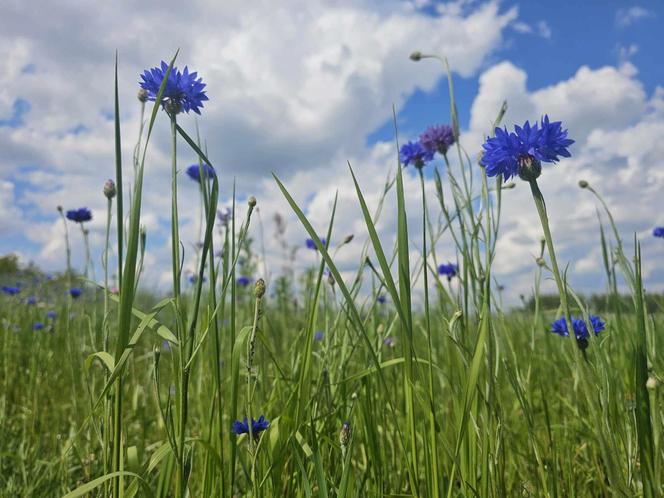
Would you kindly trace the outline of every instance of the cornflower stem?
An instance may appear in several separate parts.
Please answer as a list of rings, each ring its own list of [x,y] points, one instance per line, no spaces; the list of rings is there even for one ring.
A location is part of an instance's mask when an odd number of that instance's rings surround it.
[[[258,323],[260,316],[260,308],[262,300],[262,296],[256,296],[253,322],[251,332],[247,346],[247,414],[249,438],[249,444],[252,449],[251,453],[252,463],[251,471],[252,491],[252,495],[254,498],[258,496],[258,484],[256,476],[256,465],[258,441],[255,441],[253,432],[252,415],[252,400],[253,388],[252,375],[253,361],[255,350],[255,342]]]
[[[107,322],[108,318],[109,291],[108,288],[108,259],[110,232],[110,228],[112,213],[112,199],[109,198],[107,204],[107,217],[105,239],[105,247],[103,255],[104,277],[104,313],[102,323],[103,351],[108,351],[109,347],[109,327]],[[111,408],[107,396],[104,403],[104,420],[103,443],[104,450],[103,453],[103,463],[105,473],[109,473],[109,454],[108,449],[110,446],[110,440]],[[105,487],[107,496],[110,488],[110,484],[106,482]],[[108,380],[109,376],[106,372],[106,383]]]
[[[530,187],[544,233],[544,237],[551,262],[551,269],[558,289],[561,305],[569,333],[575,337],[569,305],[567,298],[566,286],[559,269],[555,253],[552,236],[550,231],[544,198],[540,190],[536,179],[529,181]],[[577,339],[577,346],[582,350]]]
[[[68,279],[68,283],[71,288],[71,251],[69,238],[67,221],[62,208],[59,207],[58,210],[60,214],[63,221],[65,238],[66,252],[67,275]]]
[[[84,240],[84,244],[86,255],[85,271],[84,274],[87,280],[89,273],[89,269],[91,265],[90,251],[89,246],[89,241],[88,234],[83,225],[83,223],[80,223],[80,227],[83,239]]]
[[[181,321],[180,310],[181,285],[180,278],[180,247],[177,196],[177,123],[175,114],[170,114],[172,145],[172,186],[171,221],[172,268],[175,321],[176,332],[179,343],[179,373],[180,388],[178,392],[179,412],[177,439],[177,447],[176,496],[183,498],[186,490],[185,475],[185,435],[187,411],[187,391],[188,375],[184,368],[187,362],[186,353],[188,348]]]
[[[438,469],[438,454],[435,425],[434,390],[431,328],[429,304],[428,281],[428,272],[427,261],[428,257],[427,248],[427,208],[423,168],[418,168],[422,195],[422,215],[423,235],[422,239],[424,296],[424,300],[427,340],[428,359],[429,367],[428,371],[429,375],[429,405],[430,409],[429,418],[430,443],[432,448],[431,455],[432,460],[431,485],[431,496],[439,496]]]

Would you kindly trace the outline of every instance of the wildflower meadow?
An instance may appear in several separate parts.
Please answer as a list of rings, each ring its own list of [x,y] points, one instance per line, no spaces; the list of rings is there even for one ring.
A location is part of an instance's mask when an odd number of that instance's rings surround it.
[[[205,123],[206,106],[223,90],[206,84],[206,67],[190,68],[181,52],[166,61],[147,61],[144,73],[135,75],[137,100],[120,99],[121,58],[116,58],[112,102],[116,164],[98,168],[99,195],[108,209],[93,211],[73,197],[66,206],[53,206],[64,242],[60,272],[49,273],[2,258],[0,305],[0,496],[13,497],[448,497],[660,497],[664,495],[664,413],[662,409],[664,298],[644,291],[641,239],[618,229],[599,182],[581,179],[577,190],[597,205],[596,240],[604,273],[602,298],[592,300],[571,285],[573,267],[558,257],[560,233],[552,228],[551,217],[565,220],[567,213],[546,210],[552,171],[571,167],[576,133],[552,111],[517,123],[505,121],[509,101],[494,110],[480,149],[466,150],[455,98],[455,80],[444,57],[414,51],[409,57],[413,72],[431,64],[447,75],[449,123],[433,122],[412,140],[403,142],[394,119],[392,161],[385,165],[384,189],[378,193],[365,189],[352,162],[347,167],[361,221],[353,234],[337,231],[339,200],[332,201],[326,225],[311,221],[301,198],[277,172],[268,180],[289,208],[304,238],[267,240],[297,258],[296,248],[316,263],[268,275],[257,264],[260,197],[237,192],[234,182],[206,151],[209,140],[191,123]],[[501,231],[508,220],[503,209],[516,189],[530,193],[523,210],[537,212],[541,242],[531,260],[520,263],[532,269],[532,298],[521,306],[503,306],[502,287],[494,277]],[[155,180],[149,168],[155,139],[169,143],[170,188],[158,194],[169,200],[170,256],[166,286],[153,290],[142,286],[150,230],[145,228],[142,208]],[[89,223],[105,220],[105,245],[100,258],[90,248]],[[138,137],[122,132],[123,109],[139,106],[141,119]],[[181,237],[182,215],[200,219],[200,240]],[[351,245],[362,248],[350,271],[338,261]],[[417,209],[406,203],[405,182],[420,186]],[[197,190],[198,204],[178,202],[182,185]],[[383,220],[394,222],[393,238],[380,236]],[[126,142],[136,143],[132,158],[120,153]],[[664,227],[653,227],[649,242],[664,236]],[[540,291],[546,281],[555,282],[555,295]],[[177,159],[184,150],[193,158],[187,165]]]

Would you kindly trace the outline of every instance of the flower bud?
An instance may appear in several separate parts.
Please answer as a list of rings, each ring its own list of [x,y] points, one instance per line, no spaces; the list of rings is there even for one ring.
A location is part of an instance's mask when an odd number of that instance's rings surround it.
[[[254,208],[256,206],[257,202],[256,198],[254,196],[250,196],[248,200],[248,204],[250,208]]]
[[[142,103],[145,103],[148,99],[148,92],[146,89],[140,88],[137,95],[138,100]]]
[[[537,179],[541,174],[541,163],[534,156],[526,155],[519,158],[518,163],[518,174],[521,179],[525,181],[533,181]]]
[[[343,424],[340,431],[339,438],[340,443],[343,448],[347,447],[351,439],[352,431],[350,424],[347,420]]]
[[[414,51],[416,52],[412,52],[409,57],[412,61],[420,61],[422,58],[422,53],[419,51]]]
[[[266,291],[266,285],[264,280],[262,279],[258,279],[255,284],[254,295],[257,299],[261,299],[264,295]]]
[[[541,267],[545,266],[545,261],[542,257],[538,257],[536,260],[537,265]]]
[[[588,182],[584,180],[580,180],[578,183],[579,187],[583,189],[584,189],[588,188],[589,184]]]
[[[653,390],[657,388],[658,382],[656,378],[652,376],[650,376],[647,380],[646,384],[646,388],[650,390]]]
[[[117,192],[116,191],[116,187],[114,182],[112,179],[108,179],[105,183],[103,189],[104,196],[109,200],[115,197]]]
[[[343,244],[347,244],[349,243],[353,240],[354,236],[355,235],[351,234],[345,237],[343,241]]]

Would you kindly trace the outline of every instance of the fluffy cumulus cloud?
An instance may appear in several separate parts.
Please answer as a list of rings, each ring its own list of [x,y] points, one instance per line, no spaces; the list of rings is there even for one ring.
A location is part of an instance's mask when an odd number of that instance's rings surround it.
[[[643,239],[644,275],[651,278],[650,287],[662,289],[661,275],[657,275],[657,261],[663,247],[649,236],[653,224],[663,224],[664,219],[658,217],[664,206],[661,195],[664,184],[661,163],[664,147],[658,137],[664,130],[663,91],[660,87],[650,96],[644,91],[635,68],[628,64],[617,67],[581,68],[570,78],[550,86],[532,90],[527,87],[527,73],[510,62],[502,62],[485,71],[480,78],[480,90],[473,104],[470,129],[466,137],[474,148],[490,130],[490,126],[502,101],[507,100],[509,107],[503,123],[510,125],[536,120],[546,113],[553,119],[562,120],[576,142],[571,149],[573,157],[554,165],[545,165],[540,184],[546,199],[553,232],[563,265],[569,265],[570,281],[581,289],[601,291],[604,284],[600,239],[596,208],[599,207],[604,223],[608,219],[591,193],[578,187],[579,180],[586,180],[604,197],[624,238],[631,242],[633,232]],[[542,233],[528,186],[522,183],[505,195],[502,231],[495,268],[498,276],[510,281],[514,290],[528,295],[534,272],[534,260]]]

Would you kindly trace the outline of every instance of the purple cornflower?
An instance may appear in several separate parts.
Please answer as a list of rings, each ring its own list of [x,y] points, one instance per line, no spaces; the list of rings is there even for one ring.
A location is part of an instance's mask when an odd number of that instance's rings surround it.
[[[41,330],[44,328],[44,324],[41,322],[34,322],[32,327],[34,331],[35,330]]]
[[[324,335],[323,331],[316,331],[314,335],[314,339],[316,342],[320,342],[324,339]]]
[[[654,237],[664,238],[664,227],[655,227],[652,232]]]
[[[47,318],[52,319],[52,320],[56,318],[57,314],[55,311],[51,310],[49,310],[46,314]]]
[[[433,159],[434,152],[429,150],[425,149],[421,142],[409,142],[401,146],[400,153],[400,159],[404,166],[411,164],[417,168],[422,168],[425,164]]]
[[[582,318],[572,317],[572,324],[577,340],[583,340],[588,338],[589,334],[586,323]],[[562,317],[551,323],[551,332],[552,332],[564,337],[568,337],[569,335],[567,323],[564,317]],[[598,335],[601,331],[605,329],[606,324],[597,316],[593,315],[589,315],[589,320],[595,335]]]
[[[442,264],[438,266],[438,274],[446,276],[450,280],[458,274],[458,265],[451,263],[446,264]]]
[[[246,276],[239,276],[236,281],[236,283],[242,287],[245,287],[249,285],[251,281],[250,277]]]
[[[224,227],[228,227],[232,214],[231,209],[227,207],[217,210],[217,217],[219,221]]]
[[[81,296],[82,292],[82,289],[77,287],[74,287],[69,290],[71,297],[75,299]]]
[[[396,339],[390,336],[389,336],[384,339],[383,344],[388,347],[392,348],[396,346]]]
[[[2,286],[2,292],[7,295],[15,295],[19,294],[21,290],[19,287],[7,286]]]
[[[376,299],[379,304],[385,304],[386,300],[386,296],[381,294],[382,295],[378,295]]]
[[[265,419],[265,418],[262,414],[257,421],[252,418],[251,427],[251,433],[254,439],[258,439],[260,433],[266,430],[269,426],[269,421]],[[249,424],[246,416],[243,421],[237,420],[234,421],[231,428],[231,432],[237,435],[246,434],[250,434]]]
[[[82,208],[71,210],[66,211],[66,218],[77,223],[81,223],[89,221],[92,219],[92,214],[90,210],[86,207],[82,207]]]
[[[317,247],[313,239],[309,238],[307,238],[305,242],[307,248],[313,250],[317,250]],[[326,239],[322,237],[319,237],[321,243],[324,247],[326,244]]]
[[[198,164],[191,164],[186,170],[186,174],[193,180],[200,183],[201,179],[200,172],[201,174],[201,169]],[[213,167],[206,163],[204,163],[202,167],[203,173],[204,178],[207,180],[211,179],[217,175]]]
[[[448,125],[431,125],[420,136],[420,143],[425,150],[433,153],[437,152],[441,154],[445,155],[447,151],[455,142],[455,137],[452,127]]]
[[[35,305],[37,302],[37,300],[35,296],[29,296],[28,298],[27,296],[25,303],[28,305]]]
[[[162,108],[172,115],[178,114],[183,111],[187,113],[191,110],[200,115],[200,110],[203,106],[203,101],[209,100],[204,90],[206,84],[202,83],[202,78],[197,78],[197,72],[190,73],[186,65],[182,73],[174,66],[169,74],[161,101]],[[141,76],[140,87],[147,91],[147,100],[155,101],[161,85],[169,66],[166,62],[162,61],[160,66],[145,71]]]
[[[562,122],[550,122],[547,115],[532,126],[527,120],[523,127],[515,126],[513,132],[509,132],[505,129],[496,128],[494,137],[487,138],[483,146],[483,155],[480,163],[486,168],[487,176],[496,176],[502,173],[504,181],[516,175],[527,181],[535,180],[541,172],[541,162],[548,162],[554,163],[560,160],[558,156],[567,157],[572,156],[566,148],[575,142],[567,137],[568,132],[562,128]]]

